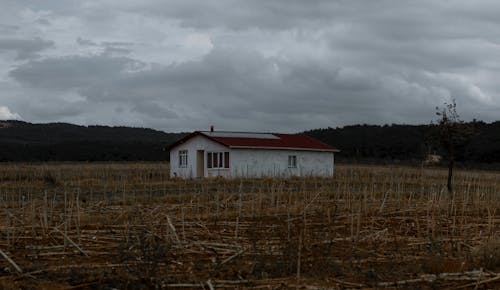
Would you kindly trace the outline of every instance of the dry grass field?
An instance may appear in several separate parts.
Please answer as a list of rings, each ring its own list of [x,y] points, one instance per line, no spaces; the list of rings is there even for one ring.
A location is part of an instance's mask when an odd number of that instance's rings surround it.
[[[446,171],[441,169],[386,166],[338,165],[334,178],[248,179],[211,179],[186,181],[168,179],[168,165],[160,163],[65,163],[61,164],[0,164],[0,289],[219,289],[223,288],[302,289],[500,289],[500,172],[458,171],[455,178],[455,196],[449,196],[445,186]]]

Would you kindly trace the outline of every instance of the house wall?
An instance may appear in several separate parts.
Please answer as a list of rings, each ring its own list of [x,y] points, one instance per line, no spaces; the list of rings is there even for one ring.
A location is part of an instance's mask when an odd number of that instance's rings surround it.
[[[184,143],[174,148],[170,151],[170,177],[192,178],[196,178],[196,162],[197,150],[204,150],[204,156],[205,162],[204,167],[204,177],[221,175],[229,177],[230,171],[229,169],[206,169],[207,152],[225,152],[230,151],[229,148],[206,138],[201,136],[195,136]],[[179,151],[188,149],[188,160],[187,167],[183,168],[179,168]]]
[[[230,155],[230,161],[231,177],[237,177],[241,176],[245,177],[280,176],[284,177],[291,176],[318,176],[329,177],[333,176],[334,168],[334,152],[304,151],[300,150],[254,149],[236,149],[232,148]],[[288,155],[297,155],[297,168],[288,168]]]

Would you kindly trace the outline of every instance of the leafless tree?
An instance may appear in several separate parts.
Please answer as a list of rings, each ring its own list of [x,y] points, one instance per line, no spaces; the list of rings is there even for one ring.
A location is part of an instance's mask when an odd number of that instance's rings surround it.
[[[455,163],[456,147],[462,145],[470,139],[473,133],[473,127],[461,120],[457,110],[457,105],[454,99],[451,103],[444,103],[444,108],[436,107],[436,114],[438,117],[437,123],[435,127],[436,130],[435,135],[439,144],[447,154],[448,164],[448,171],[447,188],[450,195],[453,193],[453,187],[452,183],[453,177],[453,171]]]

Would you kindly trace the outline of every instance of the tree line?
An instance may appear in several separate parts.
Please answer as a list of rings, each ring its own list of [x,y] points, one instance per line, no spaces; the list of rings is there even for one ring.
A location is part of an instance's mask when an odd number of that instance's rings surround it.
[[[170,133],[144,128],[97,126],[81,126],[63,123],[37,124],[18,121],[0,121],[0,161],[23,161],[27,162],[48,161],[157,161],[168,160],[170,154],[164,149],[187,133]],[[341,127],[309,130],[304,133],[342,150],[336,156],[336,160],[350,162],[406,162],[419,163],[431,154],[446,156],[446,152],[432,140],[432,133],[436,125],[403,125],[399,124],[383,125],[369,125],[364,124]],[[473,128],[474,134],[468,141],[454,149],[454,157],[457,162],[463,164],[481,164],[492,166],[500,165],[500,121],[489,123],[478,121],[465,123]]]
[[[115,127],[105,126],[81,126],[64,123],[34,124],[20,121],[0,121],[0,161],[19,161],[28,162],[51,161],[157,161],[168,160],[169,154],[165,151],[165,147],[182,137],[186,133],[167,133],[146,128]]]
[[[304,133],[342,150],[337,156],[337,160],[367,162],[379,162],[383,161],[396,162],[420,162],[430,155],[439,155],[446,157],[447,153],[445,148],[436,142],[436,133],[439,129],[439,124],[417,125],[401,125],[397,124],[385,125],[368,125],[364,124],[341,127],[318,129],[308,131]],[[500,166],[500,121],[489,123],[474,120],[463,124],[474,133],[467,140],[457,145],[454,151],[454,159],[461,164]]]

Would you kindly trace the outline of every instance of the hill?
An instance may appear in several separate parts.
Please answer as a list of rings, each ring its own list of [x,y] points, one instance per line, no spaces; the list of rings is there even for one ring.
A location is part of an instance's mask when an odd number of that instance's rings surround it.
[[[342,151],[337,157],[346,160],[357,160],[361,162],[372,161],[378,162],[383,160],[392,161],[421,161],[429,154],[437,154],[446,155],[438,147],[434,145],[430,137],[431,125],[357,125],[338,128],[315,129],[303,133],[336,147]],[[469,123],[474,129],[475,134],[468,143],[458,149],[457,160],[463,163],[491,164],[500,162],[500,121],[489,123],[475,121]]]
[[[167,133],[151,129],[141,128],[98,126],[81,126],[63,123],[35,124],[19,121],[0,121],[0,161],[103,161],[112,160],[116,161],[135,160],[151,161],[156,160],[168,160],[168,154],[163,148],[184,135],[183,133]]]
[[[163,149],[187,133],[170,133],[144,128],[97,126],[82,126],[64,123],[35,124],[19,121],[0,121],[0,161],[154,161],[168,160],[169,154]],[[304,133],[342,150],[337,156],[337,160],[365,162],[419,162],[429,154],[443,154],[429,139],[430,125],[355,125],[336,128],[314,129]],[[480,164],[500,164],[500,121],[489,123],[475,121],[470,123],[475,129],[475,135],[467,144],[457,151],[457,161]]]

